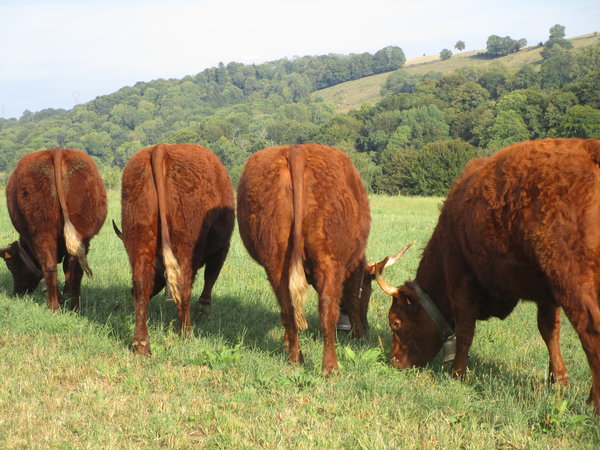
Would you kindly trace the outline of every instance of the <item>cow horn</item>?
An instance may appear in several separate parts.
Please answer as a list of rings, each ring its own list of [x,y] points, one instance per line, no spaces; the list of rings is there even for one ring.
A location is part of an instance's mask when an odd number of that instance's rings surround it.
[[[388,295],[393,296],[398,293],[398,288],[393,287],[388,283],[382,279],[381,274],[380,266],[387,267],[387,263],[389,262],[389,257],[385,257],[381,262],[375,264],[374,271],[375,269],[375,277],[377,282],[383,291]]]
[[[112,222],[113,228],[117,236],[121,239],[122,239],[122,233],[113,219]]]
[[[390,258],[389,258],[387,263],[385,265],[383,269],[388,268],[394,264],[412,245],[416,243],[416,239],[403,247],[397,254]]]
[[[397,262],[397,261],[407,250],[407,249],[417,242],[414,240],[403,248],[396,254],[392,257],[387,257],[387,261],[382,269],[382,270],[390,267]],[[367,270],[371,275],[375,275],[375,266],[380,263],[374,262],[368,262],[366,265]]]

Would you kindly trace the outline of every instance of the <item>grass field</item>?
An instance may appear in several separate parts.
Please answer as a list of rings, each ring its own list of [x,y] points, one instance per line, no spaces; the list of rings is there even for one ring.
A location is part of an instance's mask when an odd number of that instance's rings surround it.
[[[570,324],[563,322],[562,351],[572,379],[572,387],[559,389],[547,386],[547,352],[537,330],[534,305],[522,303],[506,321],[479,322],[471,355],[467,382],[453,381],[437,359],[424,369],[399,371],[387,364],[391,337],[387,321],[388,299],[375,285],[369,316],[371,326],[369,338],[360,343],[341,333],[336,343],[342,374],[326,379],[320,377],[322,345],[314,294],[307,303],[309,329],[300,336],[306,365],[290,365],[280,342],[283,334],[277,305],[262,269],[250,259],[235,232],[230,254],[214,291],[212,316],[195,323],[194,336],[185,341],[178,337],[175,307],[160,294],[151,303],[149,323],[153,357],[139,357],[130,352],[133,328],[130,271],[124,250],[109,225],[110,218],[119,221],[119,193],[110,192],[107,225],[93,242],[89,260],[95,278],[84,279],[81,314],[46,311],[44,296],[39,293],[21,298],[11,298],[12,282],[7,268],[0,269],[0,448],[64,448],[199,447],[221,448],[262,447],[308,448],[317,447],[372,448],[597,448],[600,443],[599,420],[591,417],[592,407],[586,403],[591,381],[586,359]],[[387,273],[386,279],[398,285],[413,276],[422,250],[437,220],[441,199],[373,196],[371,202],[373,221],[367,257],[381,259],[415,238],[419,242]],[[0,217],[0,238],[5,244],[16,237],[3,207]],[[197,298],[202,286],[201,271],[193,293]]]
[[[438,55],[431,55],[412,58],[408,58],[402,70],[415,74],[423,74],[431,71],[435,72],[448,73],[460,68],[468,66],[480,66],[500,63],[510,70],[515,71],[526,64],[530,64],[538,68],[543,59],[541,55],[542,47],[537,46],[537,42],[532,44],[518,52],[503,57],[490,59],[482,56],[486,50],[478,50],[460,53],[456,51],[449,60],[441,60]],[[337,112],[344,113],[354,109],[359,109],[362,104],[368,102],[375,105],[381,98],[381,89],[391,72],[388,72],[346,82],[317,91],[312,94],[313,99],[319,97],[328,103],[334,104]],[[573,44],[573,49],[600,44],[600,33],[592,33],[569,39]]]

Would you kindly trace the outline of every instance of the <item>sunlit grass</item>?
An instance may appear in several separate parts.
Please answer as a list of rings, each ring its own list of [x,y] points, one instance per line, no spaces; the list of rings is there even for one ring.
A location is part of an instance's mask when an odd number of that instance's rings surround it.
[[[547,352],[535,325],[535,306],[522,303],[508,319],[479,323],[471,355],[469,377],[465,384],[452,380],[438,358],[424,370],[397,371],[387,364],[391,337],[387,322],[388,298],[375,286],[369,316],[371,327],[368,339],[358,342],[341,333],[336,342],[342,373],[328,379],[321,378],[322,335],[319,330],[314,293],[306,307],[310,328],[300,336],[306,362],[303,367],[290,364],[283,346],[278,306],[261,267],[249,258],[235,231],[229,256],[215,288],[212,316],[195,323],[194,336],[185,341],[178,337],[175,307],[160,294],[151,301],[149,324],[153,357],[137,357],[130,352],[133,328],[130,271],[125,251],[108,223],[113,217],[119,222],[119,193],[110,192],[107,224],[93,242],[89,260],[95,277],[83,281],[82,314],[47,312],[43,294],[14,298],[10,296],[11,282],[7,269],[0,269],[0,447],[122,448],[141,447],[242,447],[485,448],[504,447],[535,448],[596,447],[600,441],[598,421],[588,416],[593,412],[586,402],[591,380],[584,354],[570,325],[565,321],[562,336],[563,354],[571,375],[572,387],[560,390],[546,386]],[[380,259],[416,238],[417,244],[385,276],[396,285],[413,276],[422,250],[436,222],[442,199],[372,196],[372,230],[368,248],[368,259]],[[6,241],[16,238],[4,209],[0,214],[0,237]],[[194,287],[194,298],[202,291],[202,271]]]

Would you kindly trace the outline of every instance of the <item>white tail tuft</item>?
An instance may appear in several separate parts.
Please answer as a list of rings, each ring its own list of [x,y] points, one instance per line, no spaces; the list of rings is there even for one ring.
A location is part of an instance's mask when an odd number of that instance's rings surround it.
[[[170,247],[164,246],[163,249],[163,260],[165,267],[165,277],[173,299],[175,304],[179,304],[181,297],[181,291],[179,282],[181,271],[178,263]]]
[[[76,256],[80,265],[86,274],[90,277],[92,276],[92,271],[87,262],[85,247],[82,242],[79,234],[72,223],[68,220],[65,220],[64,233],[66,247],[69,254]]]
[[[298,330],[304,330],[308,328],[303,308],[306,296],[308,283],[307,282],[301,258],[298,258],[292,262],[290,272],[289,289],[294,310],[294,317]]]

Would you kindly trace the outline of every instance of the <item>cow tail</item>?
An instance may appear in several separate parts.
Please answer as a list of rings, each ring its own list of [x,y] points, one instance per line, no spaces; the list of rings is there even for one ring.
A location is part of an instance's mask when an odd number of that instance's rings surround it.
[[[292,304],[294,311],[294,318],[298,329],[303,330],[308,327],[303,308],[306,296],[308,285],[304,269],[303,258],[303,247],[302,224],[304,216],[304,180],[305,154],[296,148],[298,147],[292,147],[289,154],[288,161],[290,171],[291,179],[293,203],[292,246],[290,265],[290,271],[289,288]]]
[[[163,260],[165,268],[165,276],[168,287],[175,303],[178,304],[181,299],[181,291],[179,282],[181,274],[180,266],[172,250],[167,219],[167,207],[165,181],[164,166],[164,156],[167,148],[161,144],[154,148],[151,154],[151,162],[155,184],[157,192],[159,217],[160,223]]]
[[[68,253],[76,257],[81,267],[88,276],[92,277],[92,271],[88,264],[86,254],[86,250],[80,235],[70,220],[68,211],[66,205],[66,198],[62,178],[62,164],[63,148],[55,148],[52,152],[55,180],[55,184],[58,198],[64,221],[64,233],[65,243]]]

